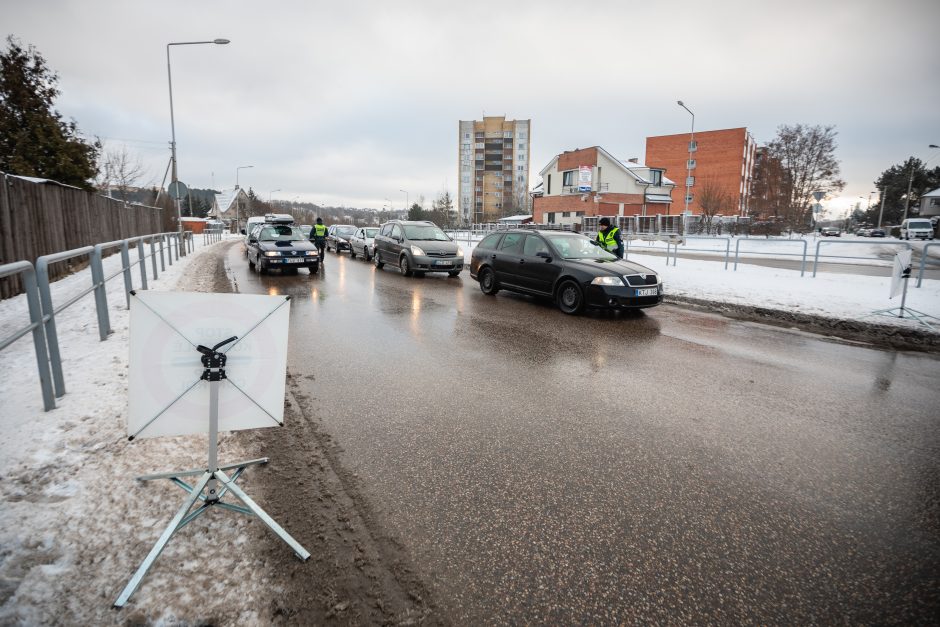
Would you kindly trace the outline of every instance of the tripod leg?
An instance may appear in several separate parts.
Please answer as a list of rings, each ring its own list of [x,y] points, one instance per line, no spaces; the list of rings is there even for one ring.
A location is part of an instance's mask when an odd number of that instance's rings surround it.
[[[222,472],[218,471],[216,474],[223,484],[229,490],[251,510],[257,516],[277,535],[286,543],[290,546],[301,560],[305,561],[310,557],[310,553],[305,549],[244,492],[231,480]]]
[[[114,607],[119,608],[123,607],[131,596],[139,586],[143,578],[153,563],[163,550],[173,534],[179,527],[182,521],[204,490],[209,480],[213,477],[211,473],[206,472],[200,480],[180,509],[168,525],[156,543],[115,602]]]

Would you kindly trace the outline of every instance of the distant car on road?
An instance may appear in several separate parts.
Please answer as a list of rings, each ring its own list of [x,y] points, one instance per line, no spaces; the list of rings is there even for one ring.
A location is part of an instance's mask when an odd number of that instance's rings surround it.
[[[472,252],[470,267],[471,277],[477,280],[484,294],[493,295],[502,289],[533,295],[549,296],[565,314],[577,314],[585,308],[636,309],[656,306],[663,301],[663,286],[656,272],[642,265],[623,260],[597,246],[587,236],[569,232],[526,230],[512,230],[493,234],[484,238]]]
[[[349,241],[350,237],[355,233],[357,227],[350,225],[331,225],[328,230],[326,240],[326,249],[329,250],[332,248],[334,252],[338,253],[344,250],[350,250]]]
[[[299,227],[304,235],[309,239],[311,233],[313,229],[312,225],[301,224]]]
[[[365,227],[357,229],[349,241],[350,245],[350,254],[352,258],[356,258],[357,254],[362,256],[366,261],[370,261],[373,255],[374,245],[374,239],[379,230],[379,227]]]
[[[319,268],[319,256],[316,248],[303,233],[300,228],[291,225],[272,223],[256,227],[248,237],[248,266],[265,275],[270,269],[279,269],[283,272],[295,273],[298,267],[308,268],[311,274],[315,274]]]
[[[869,229],[868,236],[871,237],[878,237],[882,238],[886,237],[886,230],[879,228]]]
[[[862,227],[864,228],[859,228],[855,233],[856,236],[863,237],[870,237],[872,229]]]
[[[454,242],[432,221],[414,221],[392,220],[382,225],[374,240],[374,262],[377,268],[381,268],[387,263],[396,265],[404,276],[422,276],[427,272],[447,272],[450,277],[457,277],[464,267],[464,252],[462,247]]]
[[[841,230],[835,227],[823,227],[820,232],[821,236],[828,237],[834,236],[835,237],[841,237]]]

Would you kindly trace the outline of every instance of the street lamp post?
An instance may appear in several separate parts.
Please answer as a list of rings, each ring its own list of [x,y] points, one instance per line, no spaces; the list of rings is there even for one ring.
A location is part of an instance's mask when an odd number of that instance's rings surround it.
[[[880,208],[878,222],[876,227],[880,229],[882,224],[882,220],[885,202],[886,198],[886,194],[887,186],[880,189],[881,199]]]
[[[171,161],[172,167],[171,180],[171,184],[174,188],[175,203],[177,212],[178,232],[178,255],[184,255],[184,248],[181,243],[182,237],[181,209],[177,162],[175,132],[175,120],[173,104],[171,68],[170,57],[170,46],[185,45],[196,45],[209,44],[224,45],[231,42],[227,39],[218,38],[213,40],[203,41],[179,42],[171,42],[166,45],[167,65],[170,110],[171,118]]]
[[[269,205],[272,201],[273,193],[275,193],[283,190],[279,189],[276,189],[269,192]]]
[[[902,221],[907,219],[910,203],[910,198],[912,190],[912,184],[914,176],[915,162],[912,157],[909,181],[905,203],[905,208]],[[940,146],[931,143],[928,148],[933,149],[938,149]],[[933,158],[933,157],[924,162],[924,168]]]
[[[405,190],[401,190],[401,189],[398,191],[405,193],[406,197],[406,203],[405,210],[407,211],[410,209],[409,204],[410,204],[408,192]]]
[[[688,214],[689,210],[690,191],[691,167],[694,142],[694,114],[680,99],[677,104],[691,114],[691,128],[690,139],[688,147],[687,174],[685,189],[685,214]]]
[[[245,166],[240,166],[236,167],[236,184],[235,189],[236,199],[236,218],[235,222],[236,226],[236,231],[240,230],[239,229],[239,217],[240,199],[240,195],[239,174],[241,169],[246,169],[253,168],[253,165],[249,165]]]

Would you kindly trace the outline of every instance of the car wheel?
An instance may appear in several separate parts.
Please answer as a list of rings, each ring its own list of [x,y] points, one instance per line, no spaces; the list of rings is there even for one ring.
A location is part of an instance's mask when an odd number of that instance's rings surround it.
[[[250,269],[254,270],[255,268],[255,264],[249,255],[248,260],[248,264]]]
[[[490,268],[486,267],[480,271],[479,280],[481,291],[485,294],[490,295],[494,295],[499,291],[499,287],[497,285],[494,271]]]
[[[350,257],[353,259],[357,258],[356,257],[356,253],[354,248],[352,247],[350,247]]]
[[[376,250],[373,259],[375,267],[379,269],[383,268],[384,264],[381,260],[378,250]]]
[[[400,259],[399,268],[402,275],[407,277],[412,276],[412,271],[410,267],[410,263],[408,260],[407,255],[402,255]]]
[[[563,313],[571,315],[579,313],[583,307],[583,294],[579,285],[571,280],[566,280],[559,286],[556,297],[557,304]]]
[[[459,276],[460,272],[461,271],[452,271],[447,273],[450,278],[455,278]]]
[[[364,245],[363,252],[363,257],[366,262],[370,261],[371,258],[369,252],[368,248]]]
[[[258,270],[260,274],[264,275],[268,273],[268,269],[264,262],[259,261],[257,265]]]
[[[319,270],[319,264],[312,264],[309,268],[309,272],[312,276],[313,275],[317,274]]]

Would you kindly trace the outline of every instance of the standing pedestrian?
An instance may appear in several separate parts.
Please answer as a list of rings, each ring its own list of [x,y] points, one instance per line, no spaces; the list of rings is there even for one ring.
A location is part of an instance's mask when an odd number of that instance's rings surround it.
[[[623,259],[624,253],[624,247],[620,231],[618,227],[611,227],[610,220],[606,217],[602,217],[599,222],[599,231],[597,235],[596,240],[599,246],[612,253],[619,259]]]

